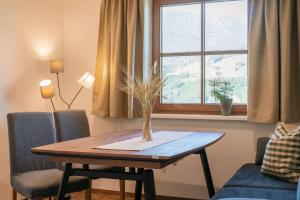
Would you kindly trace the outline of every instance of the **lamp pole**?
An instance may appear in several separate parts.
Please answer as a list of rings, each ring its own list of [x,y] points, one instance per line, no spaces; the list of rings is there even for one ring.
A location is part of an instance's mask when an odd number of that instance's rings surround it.
[[[69,110],[70,104],[67,103],[64,99],[61,94],[60,82],[59,77],[59,73],[56,73],[58,88],[59,92],[59,96],[63,103],[67,105],[68,107]]]
[[[68,107],[68,111],[71,107],[71,106],[80,93],[83,89],[85,87],[82,86],[76,94],[70,103]]]
[[[82,76],[80,78],[78,81],[79,84],[82,85],[81,87],[73,98],[70,103],[63,98],[61,90],[61,85],[59,77],[59,73],[65,72],[64,71],[64,64],[62,59],[53,59],[55,60],[50,60],[50,73],[55,73],[56,75],[58,90],[59,97],[62,102],[67,106],[67,110],[71,109],[71,106],[78,96],[85,86],[89,90],[92,86],[95,80],[95,77],[89,73],[88,72],[86,73]],[[53,86],[51,86],[51,88],[47,90],[43,91],[47,94],[45,95],[44,95],[42,90],[43,88],[41,87],[42,95],[43,98],[50,98],[53,109],[55,112],[55,107],[53,101],[51,97],[53,97],[55,95]],[[45,84],[44,82],[41,86],[43,86],[44,87],[52,85],[50,80],[47,80]],[[51,92],[51,94],[50,95],[47,93]],[[43,82],[39,83],[41,84]]]
[[[56,111],[52,98],[50,98],[51,104],[53,108],[54,113]]]

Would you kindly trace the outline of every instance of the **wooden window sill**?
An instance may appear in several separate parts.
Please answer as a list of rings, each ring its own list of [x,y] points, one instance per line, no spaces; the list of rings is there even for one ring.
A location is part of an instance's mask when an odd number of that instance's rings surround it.
[[[153,113],[151,116],[152,119],[174,119],[193,120],[203,120],[222,121],[247,121],[247,116],[245,115],[234,115],[230,116],[214,115],[210,115],[192,114],[171,114]]]

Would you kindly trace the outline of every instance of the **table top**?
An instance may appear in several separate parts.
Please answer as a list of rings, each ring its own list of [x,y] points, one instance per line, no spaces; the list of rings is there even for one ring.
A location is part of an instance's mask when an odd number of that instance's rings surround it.
[[[156,168],[158,169],[168,165],[191,154],[199,153],[199,151],[213,144],[219,140],[224,136],[224,133],[214,132],[192,132],[192,134],[174,141],[140,151],[107,150],[105,149],[95,149],[96,146],[107,144],[124,140],[139,136],[142,134],[141,130],[127,130],[108,134],[83,138],[37,147],[32,149],[32,152],[37,154],[46,155],[51,159],[62,162],[69,162],[91,164],[97,164],[113,166],[128,167]],[[184,132],[182,131],[173,131],[176,132]]]

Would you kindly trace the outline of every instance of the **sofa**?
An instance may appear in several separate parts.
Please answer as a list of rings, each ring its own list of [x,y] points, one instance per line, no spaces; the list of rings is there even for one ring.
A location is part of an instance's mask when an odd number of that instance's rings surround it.
[[[222,199],[227,200],[232,199],[236,200],[241,199],[258,199],[281,200],[300,200],[300,188],[299,184],[287,182],[273,177],[262,174],[260,171],[265,151],[269,138],[264,137],[257,139],[257,147],[255,163],[251,163],[243,165],[225,184],[222,189],[213,196],[212,200],[218,200]]]

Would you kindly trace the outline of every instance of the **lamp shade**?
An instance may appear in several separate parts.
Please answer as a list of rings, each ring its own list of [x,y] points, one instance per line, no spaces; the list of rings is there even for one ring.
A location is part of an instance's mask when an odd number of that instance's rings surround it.
[[[51,80],[44,80],[40,82],[40,86],[41,94],[42,97],[48,99],[48,98],[52,98],[55,94],[54,86],[53,85]]]
[[[50,60],[50,72],[53,73],[60,73],[64,72],[64,63],[62,59],[57,59],[53,60]]]
[[[94,83],[95,79],[95,77],[91,74],[87,72],[88,73],[86,73],[80,77],[80,79],[78,81],[79,84],[88,89],[91,89]]]

